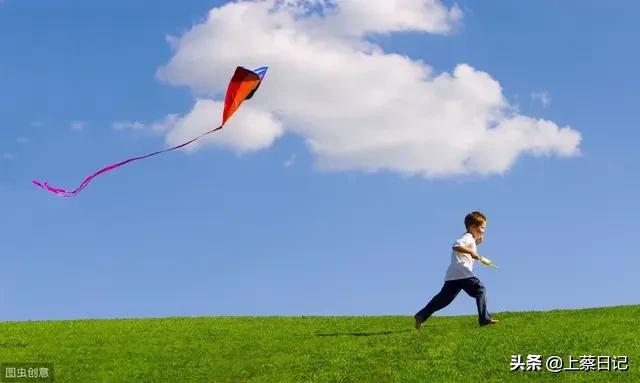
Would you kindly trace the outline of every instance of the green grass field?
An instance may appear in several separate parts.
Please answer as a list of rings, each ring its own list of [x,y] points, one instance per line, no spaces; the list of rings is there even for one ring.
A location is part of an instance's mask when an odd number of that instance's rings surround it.
[[[205,317],[183,318],[19,322],[0,323],[0,362],[53,362],[56,382],[426,382],[550,382],[559,381],[582,382],[640,382],[640,306],[617,307],[543,312],[506,312],[493,314],[502,321],[498,325],[479,328],[473,316],[431,318],[419,333],[413,329],[413,318],[406,316],[356,317]],[[544,366],[547,356],[560,356],[566,364],[572,355],[577,361],[583,356],[628,356],[628,371],[575,371],[549,372]],[[530,354],[543,354],[543,371],[510,371],[511,354],[526,357]]]

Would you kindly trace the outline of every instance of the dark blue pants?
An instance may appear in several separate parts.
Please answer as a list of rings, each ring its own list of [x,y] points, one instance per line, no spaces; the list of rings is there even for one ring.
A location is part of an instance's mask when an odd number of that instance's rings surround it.
[[[491,319],[486,306],[486,289],[480,280],[475,277],[445,281],[444,285],[439,293],[433,297],[429,303],[414,316],[424,322],[435,312],[449,305],[455,298],[462,289],[470,296],[476,299],[478,313],[479,325],[486,325]]]

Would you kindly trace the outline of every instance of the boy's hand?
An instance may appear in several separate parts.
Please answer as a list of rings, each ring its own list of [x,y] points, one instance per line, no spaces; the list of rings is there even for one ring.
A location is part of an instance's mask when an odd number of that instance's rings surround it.
[[[485,265],[493,268],[498,269],[498,267],[490,260],[486,258],[482,257],[481,256],[480,262]]]

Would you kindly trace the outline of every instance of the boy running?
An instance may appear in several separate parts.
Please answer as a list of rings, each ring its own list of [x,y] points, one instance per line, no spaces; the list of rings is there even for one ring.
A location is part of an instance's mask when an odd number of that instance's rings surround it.
[[[445,282],[440,292],[432,298],[430,302],[414,316],[415,320],[415,328],[419,330],[421,325],[425,321],[435,312],[449,305],[462,289],[469,295],[476,299],[480,327],[500,322],[491,318],[486,306],[486,291],[484,285],[472,272],[474,260],[482,259],[476,251],[476,245],[482,242],[487,223],[487,219],[482,213],[475,211],[465,216],[466,233],[456,240],[452,247],[451,262],[445,276]]]

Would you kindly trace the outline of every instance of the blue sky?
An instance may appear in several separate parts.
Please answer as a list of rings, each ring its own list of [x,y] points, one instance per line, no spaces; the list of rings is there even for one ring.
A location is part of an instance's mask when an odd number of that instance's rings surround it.
[[[237,112],[238,131],[252,133],[242,119],[254,112],[274,125],[274,135],[254,150],[231,138],[225,145],[202,145],[197,151],[175,152],[127,166],[97,179],[75,199],[60,199],[31,185],[33,177],[68,189],[77,186],[86,175],[109,163],[162,148],[180,138],[180,126],[166,126],[160,134],[149,127],[170,114],[192,116],[195,99],[225,91],[216,84],[231,76],[228,66],[210,67],[213,85],[202,92],[188,69],[170,63],[185,50],[186,42],[173,49],[167,35],[179,38],[206,21],[208,10],[223,6],[219,1],[89,3],[81,1],[50,2],[5,0],[0,5],[0,252],[3,273],[0,279],[0,320],[227,315],[413,315],[440,289],[449,260],[451,243],[464,231],[463,218],[470,210],[480,210],[490,218],[485,240],[478,250],[502,267],[499,272],[476,265],[476,274],[486,283],[490,311],[536,310],[638,304],[638,252],[635,245],[640,188],[637,119],[640,79],[634,74],[640,63],[636,45],[640,4],[542,1],[528,3],[461,1],[456,4],[463,15],[446,34],[414,30],[369,35],[365,38],[385,52],[428,64],[435,75],[452,72],[462,62],[490,75],[499,85],[512,113],[547,120],[580,133],[579,153],[570,156],[521,154],[503,170],[437,176],[409,173],[380,156],[381,170],[369,169],[359,152],[344,158],[330,157],[336,141],[326,141],[327,153],[309,145],[310,140],[323,136],[322,126],[313,126],[314,115],[332,114],[319,99],[317,110],[286,114],[296,103],[273,104],[287,71],[286,60],[262,63],[270,66],[263,88]],[[440,315],[475,314],[472,298],[462,295]],[[114,122],[141,121],[145,129],[114,130]],[[253,66],[251,52],[229,57],[239,65]],[[356,124],[338,133],[359,140]],[[316,97],[314,89],[303,88],[295,98]],[[352,100],[370,90],[352,85]],[[220,34],[206,44],[221,45]],[[169,68],[167,77],[158,74],[160,68]],[[532,94],[546,94],[546,104]]]

